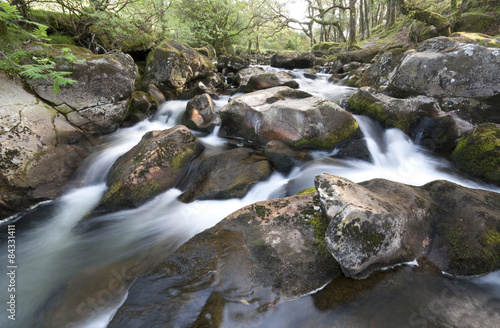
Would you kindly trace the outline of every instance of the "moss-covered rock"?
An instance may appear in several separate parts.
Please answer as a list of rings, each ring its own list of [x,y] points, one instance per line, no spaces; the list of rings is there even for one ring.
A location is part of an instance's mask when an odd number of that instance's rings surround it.
[[[462,32],[483,33],[487,32],[491,28],[492,24],[496,22],[496,18],[494,16],[486,14],[475,12],[470,12],[461,14],[457,21],[453,25],[453,30],[457,32]]]
[[[206,57],[202,55],[192,48],[179,42],[171,40],[166,40],[148,54],[146,64],[146,73],[143,79],[144,88],[151,84],[155,85],[159,89],[167,96],[172,99],[181,98],[188,83],[196,79],[200,79],[208,76],[215,71],[215,67],[211,61]]]
[[[321,251],[326,225],[326,219],[319,208],[319,201],[315,193],[259,202],[245,207],[235,212],[211,228],[195,236],[158,265],[138,278],[130,288],[127,299],[114,316],[108,327],[162,326],[166,322],[174,326],[208,327],[222,321],[223,314],[228,308],[239,313],[237,322],[255,322],[255,312],[267,311],[283,301],[294,299],[317,290],[340,274],[339,266],[328,252]],[[182,296],[178,297],[179,288],[183,289]]]
[[[332,149],[356,136],[359,132],[358,124],[352,115],[331,101],[313,96],[306,92],[292,89],[288,87],[276,87],[246,94],[232,99],[219,113],[222,121],[221,134],[230,137],[240,137],[263,146],[271,140],[278,140],[294,148],[309,148]]]
[[[462,137],[452,154],[453,161],[461,170],[490,182],[500,185],[500,129],[498,125],[490,123],[485,123],[478,126],[472,135]]]
[[[109,133],[115,131],[123,121],[127,112],[129,96],[131,96],[138,73],[137,67],[130,56],[123,54],[96,55],[84,48],[67,45],[52,45],[48,55],[57,61],[56,70],[61,71],[67,71],[71,73],[68,77],[76,81],[74,84],[62,86],[59,94],[53,93],[52,82],[47,80],[29,80],[28,82],[39,97],[53,104],[58,111],[65,114],[67,119],[76,126],[89,133]],[[65,47],[78,59],[75,63],[69,64],[60,58],[64,56]],[[41,47],[34,47],[29,50],[32,54],[44,53],[48,50]]]
[[[187,127],[183,126],[178,126],[162,131],[153,131],[146,133],[138,144],[118,159],[111,168],[107,180],[108,189],[97,211],[109,211],[118,209],[136,207],[175,185],[187,170],[191,160],[199,154],[204,148]]]
[[[409,134],[419,119],[419,116],[423,113],[433,111],[436,106],[434,99],[422,96],[405,99],[401,99],[393,98],[377,92],[369,87],[362,87],[348,99],[349,110],[354,113],[368,116],[382,124],[385,127],[394,127],[399,129],[408,134]]]

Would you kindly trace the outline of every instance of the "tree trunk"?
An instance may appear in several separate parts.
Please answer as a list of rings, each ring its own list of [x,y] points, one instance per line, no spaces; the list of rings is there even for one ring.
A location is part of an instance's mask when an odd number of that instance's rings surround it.
[[[360,16],[360,29],[361,39],[362,41],[365,37],[365,26],[364,11],[363,4],[364,4],[363,0],[360,0],[359,12]]]
[[[453,13],[457,13],[458,11],[458,7],[457,0],[451,0],[450,4],[450,8],[452,12]]]
[[[448,19],[441,15],[433,12],[426,11],[403,0],[401,0],[401,10],[403,14],[408,16],[416,20],[421,21],[427,24],[435,26],[437,31],[439,35],[445,36],[449,36],[451,34],[450,27],[450,23]]]
[[[10,4],[13,5],[15,5],[21,16],[27,19],[28,19],[29,10],[25,0],[12,0]]]
[[[356,2],[358,0],[350,0],[349,3],[350,7],[349,14],[349,34],[348,45],[348,49],[355,48],[356,48],[357,43],[356,38]]]
[[[368,5],[367,0],[361,0],[364,1],[365,15],[365,24],[366,34],[366,38],[369,38],[370,36],[370,19]]]
[[[7,26],[5,22],[4,21],[0,21],[0,36],[6,36],[7,34]]]

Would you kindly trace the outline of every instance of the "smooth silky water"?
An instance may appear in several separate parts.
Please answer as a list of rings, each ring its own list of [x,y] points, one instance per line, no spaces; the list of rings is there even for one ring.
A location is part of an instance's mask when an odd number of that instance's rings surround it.
[[[170,101],[163,104],[154,117],[104,137],[94,153],[83,162],[73,183],[77,186],[57,200],[42,203],[22,215],[4,220],[1,237],[6,246],[6,224],[16,224],[17,283],[16,288],[16,321],[8,320],[6,310],[0,317],[0,327],[105,327],[113,314],[126,297],[127,288],[139,274],[165,257],[194,235],[214,225],[235,210],[258,201],[291,195],[305,188],[312,187],[315,176],[322,173],[334,174],[359,182],[374,178],[383,178],[412,185],[422,185],[433,180],[444,179],[469,187],[500,192],[499,188],[468,180],[454,171],[448,161],[431,155],[398,129],[385,130],[366,117],[356,116],[370,152],[371,162],[335,157],[335,152],[311,151],[313,160],[293,169],[287,177],[275,172],[267,181],[256,184],[243,199],[197,201],[187,204],[178,201],[181,190],[170,189],[140,207],[88,219],[88,215],[98,204],[106,190],[105,179],[114,161],[138,143],[146,131],[167,129],[178,124],[188,101]],[[265,311],[259,311],[238,301],[225,302],[221,327],[443,327],[452,321],[456,327],[468,327],[472,321],[479,327],[489,327],[499,322],[500,304],[500,271],[483,277],[460,279],[451,278],[440,272],[433,273],[414,263],[377,272],[364,281],[338,278],[318,292],[292,300],[282,300]],[[315,80],[305,79],[301,71],[295,73],[301,89],[336,102],[345,99],[356,90],[327,83],[327,74]],[[195,133],[209,151],[218,151],[229,147],[225,140],[218,137],[216,129],[211,135]],[[5,305],[8,298],[8,278],[4,273],[0,278],[0,295]],[[0,255],[0,264],[8,263],[5,246]],[[229,97],[223,97],[215,103],[219,109],[226,104]]]

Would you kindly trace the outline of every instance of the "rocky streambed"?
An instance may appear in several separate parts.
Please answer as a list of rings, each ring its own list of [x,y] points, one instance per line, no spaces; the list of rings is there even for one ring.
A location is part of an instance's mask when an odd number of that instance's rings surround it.
[[[89,73],[80,98],[96,93],[97,100],[84,105],[61,97],[48,96],[42,84],[33,85],[34,94],[2,75],[8,89],[2,89],[2,121],[7,122],[2,135],[1,216],[11,215],[38,202],[38,206],[3,221],[18,227],[19,289],[20,326],[59,327],[70,326],[107,327],[235,327],[310,327],[495,326],[500,305],[500,199],[498,185],[498,129],[495,102],[500,84],[495,50],[456,37],[431,39],[406,53],[381,51],[369,65],[346,63],[337,75],[249,66],[247,61],[220,57],[216,65],[187,46],[174,42],[163,43],[149,55],[145,74],[135,82],[137,72],[127,57],[88,57],[86,67],[130,65],[126,70],[110,69],[98,76]],[[467,86],[467,69],[434,67],[436,57],[451,63],[478,53],[485,62],[475,68],[489,73],[471,75],[475,82]],[[312,54],[276,55],[271,63],[286,68],[315,65]],[[372,87],[350,88],[326,81],[331,75],[345,84],[357,77],[360,82],[372,80]],[[116,81],[108,97],[98,85],[118,74]],[[407,72],[429,68],[428,83]],[[123,120],[122,128],[104,137],[99,135],[116,129]],[[127,111],[123,107],[123,99],[131,96]]]

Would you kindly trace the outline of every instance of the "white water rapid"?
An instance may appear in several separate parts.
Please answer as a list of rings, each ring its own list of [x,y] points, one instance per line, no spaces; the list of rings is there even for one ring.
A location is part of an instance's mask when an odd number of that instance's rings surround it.
[[[16,289],[16,321],[9,320],[5,309],[0,312],[0,327],[51,327],[44,315],[51,312],[53,317],[62,316],[67,327],[104,328],[110,317],[126,296],[126,285],[112,290],[109,283],[113,278],[109,273],[121,266],[130,268],[135,266],[125,264],[157,247],[164,256],[196,234],[212,226],[237,209],[258,201],[290,195],[313,185],[314,176],[321,173],[332,173],[359,182],[374,178],[383,178],[412,185],[422,185],[433,180],[444,179],[469,187],[500,191],[497,187],[480,184],[458,175],[446,160],[433,156],[412,142],[408,136],[396,129],[384,130],[366,117],[356,117],[363,132],[371,156],[372,162],[334,157],[335,152],[312,152],[314,160],[294,169],[287,177],[275,172],[267,181],[255,185],[243,199],[197,201],[187,204],[178,201],[181,190],[170,189],[138,208],[116,212],[86,221],[86,217],[99,202],[106,189],[105,181],[109,170],[115,160],[136,145],[145,133],[152,130],[163,130],[177,125],[188,101],[170,101],[163,104],[154,117],[104,137],[99,148],[82,164],[77,179],[82,182],[80,187],[72,190],[59,199],[41,204],[23,216],[8,219],[3,222],[0,261],[4,270],[7,262],[6,224],[16,224],[16,258],[18,263]],[[344,99],[355,91],[351,88],[336,86],[327,82],[325,75],[315,80],[305,79],[300,71],[295,73],[301,89],[334,101]],[[210,135],[197,134],[198,138],[209,148],[225,147],[226,141],[218,137],[216,131]],[[498,272],[478,280],[478,284],[489,284],[494,297],[500,297],[500,285]],[[4,272],[0,277],[0,298],[6,308],[8,277]],[[64,291],[66,287],[79,282],[83,284],[81,290]],[[223,97],[215,103],[220,108],[226,103],[229,97]],[[64,299],[63,304],[57,305],[58,299]],[[283,312],[293,311],[292,301],[289,309]],[[152,264],[152,260],[138,266]],[[59,314],[54,308],[61,308]]]

